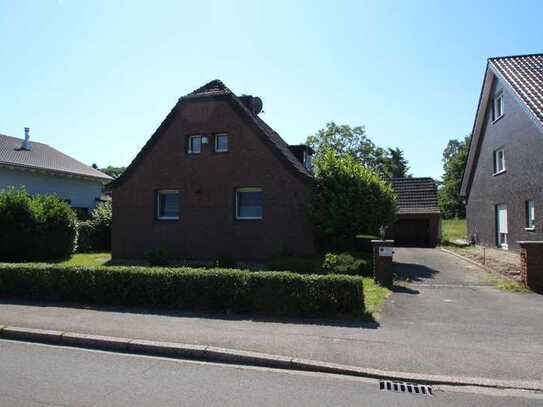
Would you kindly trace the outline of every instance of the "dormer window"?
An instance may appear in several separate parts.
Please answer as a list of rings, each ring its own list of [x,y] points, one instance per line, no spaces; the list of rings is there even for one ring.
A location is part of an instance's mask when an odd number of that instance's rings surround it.
[[[188,153],[191,154],[200,154],[201,152],[202,140],[202,136],[198,135],[192,135],[194,136],[189,136],[188,143]]]
[[[494,97],[492,107],[492,120],[495,121],[502,117],[503,115],[503,93],[500,92]]]
[[[303,163],[305,168],[310,172],[312,172],[312,156],[306,151],[304,151],[303,158]]]

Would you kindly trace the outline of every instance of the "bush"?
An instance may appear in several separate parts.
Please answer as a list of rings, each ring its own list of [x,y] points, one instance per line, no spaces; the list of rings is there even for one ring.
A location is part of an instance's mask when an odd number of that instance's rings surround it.
[[[111,201],[106,201],[98,204],[91,212],[88,220],[79,222],[79,229],[78,252],[104,251],[111,251],[111,236],[112,208]]]
[[[343,253],[337,254],[331,253],[327,253],[324,258],[322,265],[322,269],[328,274],[364,275],[371,275],[371,270],[366,259],[357,258],[348,253]]]
[[[77,228],[76,217],[69,205],[55,196],[30,196],[22,189],[9,188],[0,193],[0,248],[0,259],[7,261],[40,261],[65,258],[69,257],[74,251],[77,235]]]
[[[352,250],[355,246],[355,237],[360,234],[376,234],[381,226],[390,224],[395,220],[396,206],[395,195],[390,184],[384,181],[373,171],[365,167],[350,156],[341,157],[332,151],[326,151],[315,163],[315,190],[312,208],[312,217],[321,246],[328,249],[339,250]]]
[[[323,274],[321,268],[321,261],[320,256],[316,257],[306,257],[286,256],[282,256],[273,259],[266,264],[266,269],[276,271],[289,271],[298,274]]]
[[[65,301],[83,304],[153,307],[186,310],[266,314],[281,316],[361,316],[364,312],[362,278],[347,276],[306,276],[283,272],[250,272],[237,270],[214,269],[123,267],[67,267],[43,264],[0,264],[0,297],[45,301]]]

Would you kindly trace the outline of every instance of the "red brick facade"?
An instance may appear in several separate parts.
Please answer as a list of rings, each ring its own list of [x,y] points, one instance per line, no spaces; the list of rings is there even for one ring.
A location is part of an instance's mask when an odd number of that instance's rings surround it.
[[[518,241],[520,242],[516,242],[520,245],[521,267],[521,281],[528,287],[534,291],[539,293],[543,293],[543,242]]]
[[[179,103],[129,168],[124,176],[113,184],[113,216],[112,255],[114,259],[143,258],[146,251],[165,248],[174,258],[211,260],[226,257],[234,259],[259,260],[283,254],[308,255],[315,253],[314,240],[307,212],[312,185],[311,178],[300,174],[247,116],[248,112],[240,108],[231,96],[191,98]],[[262,187],[263,220],[235,220],[235,190],[240,187]],[[179,191],[180,220],[158,220],[156,214],[156,192],[162,189]],[[187,155],[188,135],[208,135],[209,143],[203,144],[201,154]],[[229,133],[229,152],[219,153],[214,151],[214,136],[218,133]]]

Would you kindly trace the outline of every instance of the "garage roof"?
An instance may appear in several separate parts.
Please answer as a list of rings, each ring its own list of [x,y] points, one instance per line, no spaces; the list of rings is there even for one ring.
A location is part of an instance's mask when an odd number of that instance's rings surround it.
[[[413,178],[391,178],[391,183],[398,197],[398,214],[421,214],[440,213],[437,198],[437,189],[435,181],[431,178],[427,177]]]

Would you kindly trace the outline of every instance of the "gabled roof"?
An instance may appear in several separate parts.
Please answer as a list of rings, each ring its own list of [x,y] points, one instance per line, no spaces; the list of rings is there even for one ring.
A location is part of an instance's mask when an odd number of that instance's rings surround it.
[[[109,184],[113,188],[119,185],[131,176],[132,172],[173,120],[176,116],[179,109],[182,104],[187,101],[199,98],[227,98],[249,123],[253,125],[257,132],[270,147],[275,154],[292,170],[299,175],[309,180],[312,176],[298,159],[293,154],[290,150],[288,144],[265,122],[259,116],[255,114],[221,81],[217,79],[210,82],[182,97],[179,100],[172,110],[124,172],[123,174]]]
[[[537,126],[543,131],[543,54],[524,55],[489,58],[488,60],[472,133],[472,139],[467,163],[462,182],[460,194],[468,197],[482,140],[482,131],[484,123],[485,114],[490,104],[492,86],[496,77],[501,79]]]
[[[46,144],[38,142],[31,141],[32,148],[28,150],[21,149],[22,139],[0,134],[0,166],[16,168],[38,170],[61,175],[80,176],[78,177],[92,178],[104,181],[108,181],[113,178],[61,152]]]
[[[398,199],[397,203],[398,209],[398,214],[419,214],[440,213],[437,198],[437,189],[435,181],[431,178],[427,177],[422,177],[418,178],[391,178],[390,181]]]

